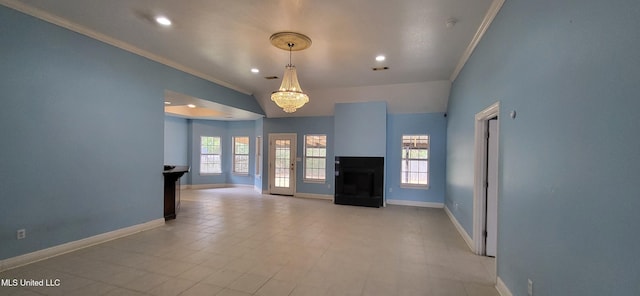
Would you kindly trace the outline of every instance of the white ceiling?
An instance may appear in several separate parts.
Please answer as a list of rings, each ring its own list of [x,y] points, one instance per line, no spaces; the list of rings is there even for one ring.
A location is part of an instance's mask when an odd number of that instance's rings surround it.
[[[465,62],[465,52],[473,41],[492,4],[492,0],[328,0],[322,1],[300,0],[201,0],[181,1],[159,0],[0,0],[4,4],[76,30],[242,92],[254,95],[268,117],[332,115],[335,102],[387,101],[390,111],[396,113],[445,112],[447,103],[451,79],[455,77],[460,63]],[[269,100],[271,92],[278,89],[281,79],[267,80],[265,76],[282,76],[284,67],[288,62],[288,53],[270,45],[269,36],[278,31],[293,31],[305,34],[312,39],[311,48],[293,53],[293,62],[298,70],[298,77],[303,89],[310,97],[310,103],[293,114],[285,114]],[[164,29],[150,19],[157,14],[164,14],[173,21],[173,26]],[[380,54],[386,55],[386,62],[377,62],[374,58]],[[452,18],[458,21],[451,29],[445,25]],[[373,71],[372,67],[388,66],[389,70]],[[259,74],[250,73],[250,68],[260,68]]]

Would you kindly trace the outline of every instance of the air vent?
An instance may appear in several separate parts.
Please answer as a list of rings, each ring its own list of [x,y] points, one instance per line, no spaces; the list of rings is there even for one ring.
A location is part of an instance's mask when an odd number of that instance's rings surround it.
[[[388,67],[384,66],[386,67],[375,67],[371,69],[374,71],[378,71],[387,70],[390,68]]]
[[[278,79],[278,77],[276,76],[265,76],[267,77],[263,77],[268,80]]]

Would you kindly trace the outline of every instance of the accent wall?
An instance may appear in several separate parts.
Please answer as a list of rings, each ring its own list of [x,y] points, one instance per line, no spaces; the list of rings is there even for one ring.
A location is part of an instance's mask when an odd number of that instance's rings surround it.
[[[165,116],[164,123],[164,164],[173,165],[189,165],[188,156],[188,119],[170,116]]]
[[[637,183],[640,178],[640,115],[640,81],[640,34],[640,2],[633,0],[599,1],[544,0],[540,1],[507,1],[453,85],[448,109],[447,182],[446,205],[470,235],[472,227],[474,152],[474,115],[496,101],[500,101],[500,143],[497,274],[515,296],[527,295],[527,279],[533,280],[534,295],[640,295],[640,255],[640,237],[636,234],[640,221],[640,188]],[[508,116],[514,109],[517,117]]]
[[[335,104],[335,156],[347,156],[384,157],[386,154],[386,149],[387,107],[386,102],[366,102],[362,103],[343,103]]]
[[[263,161],[265,157],[265,153],[264,148],[265,139],[263,130],[264,122],[264,118],[260,118],[255,121],[255,131],[254,135],[255,139],[260,138],[260,142],[253,146],[260,151],[254,153],[254,189],[259,192],[263,192],[262,185],[263,176],[267,176],[264,171]],[[257,154],[259,153],[259,159]]]
[[[446,149],[446,130],[447,120],[443,113],[418,113],[414,114],[387,114],[386,177],[386,195],[387,203],[400,203],[421,206],[443,206],[445,195]],[[429,135],[430,144],[429,151],[429,188],[404,188],[400,186],[401,180],[402,136],[424,134]]]
[[[263,142],[264,148],[263,167],[265,170],[262,181],[262,190],[268,192],[268,159],[267,159],[269,148],[268,138],[270,133],[293,133],[297,134],[297,148],[296,152],[297,156],[300,160],[296,162],[296,192],[318,195],[324,195],[333,196],[334,192],[334,151],[333,147],[334,135],[334,117],[290,117],[288,118],[267,118],[263,119]],[[326,155],[327,159],[326,168],[326,181],[322,183],[314,182],[305,182],[303,173],[304,169],[303,161],[304,155],[304,136],[308,134],[323,134],[327,135],[327,148]]]
[[[188,183],[192,185],[224,185],[237,184],[254,185],[255,161],[255,121],[230,121],[202,120],[192,119],[189,120],[191,156],[191,171],[189,175]],[[218,174],[200,174],[200,142],[202,136],[221,137],[221,151],[222,173]],[[237,136],[249,137],[249,174],[245,175],[237,175],[232,172],[233,146],[232,138]]]
[[[2,193],[0,212],[0,260],[158,219],[163,217],[163,155],[164,93],[167,89],[257,113],[264,114],[254,98],[220,86],[142,57],[5,7],[0,5],[0,88],[2,92],[0,115],[0,133],[4,137],[0,149],[0,186]],[[26,229],[26,238],[18,241],[15,234],[18,229]]]

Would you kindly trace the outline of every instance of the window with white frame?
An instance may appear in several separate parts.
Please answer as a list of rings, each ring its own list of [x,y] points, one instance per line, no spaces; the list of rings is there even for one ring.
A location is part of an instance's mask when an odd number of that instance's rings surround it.
[[[233,137],[233,173],[238,174],[247,175],[249,172],[249,137]]]
[[[305,147],[304,151],[305,157],[305,163],[304,177],[305,181],[318,182],[324,182],[326,178],[326,135],[305,135]]]
[[[200,174],[218,174],[222,173],[221,166],[221,142],[220,137],[201,136],[201,140],[200,147],[201,145],[200,160]]]
[[[416,187],[428,187],[429,183],[428,173],[429,167],[429,135],[402,135],[402,154],[401,177],[401,186]]]
[[[261,173],[261,168],[262,154],[261,149],[262,151],[262,137],[258,136],[257,138],[256,136],[256,141],[255,160],[255,175],[260,177]]]

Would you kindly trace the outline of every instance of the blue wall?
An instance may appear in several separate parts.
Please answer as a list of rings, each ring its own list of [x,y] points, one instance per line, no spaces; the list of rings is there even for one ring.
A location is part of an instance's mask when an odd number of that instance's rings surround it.
[[[164,125],[164,163],[174,165],[190,165],[188,158],[188,127],[189,127],[187,119],[170,116],[165,116]]]
[[[3,191],[0,213],[0,260],[163,217],[163,151],[164,91],[169,89],[263,114],[254,98],[233,91],[95,40],[23,14],[0,5],[0,38],[2,45],[0,52],[0,87],[1,91],[0,131],[4,139],[0,145],[0,187]],[[28,232],[25,240],[15,240],[16,230],[23,228]]]
[[[254,185],[255,165],[255,121],[228,121],[228,131],[227,140],[222,144],[228,152],[225,158],[228,159],[227,165],[222,167],[225,172],[226,171],[228,176],[227,183],[234,184]],[[249,175],[238,175],[232,173],[232,158],[233,148],[232,137],[249,137]]]
[[[327,134],[327,156],[326,179],[326,183],[310,183],[304,182],[303,175],[303,161],[297,161],[296,188],[296,192],[329,195],[334,194],[334,156],[334,134],[334,121],[333,117],[292,117],[290,118],[270,118],[264,119],[263,125],[264,145],[264,155],[268,156],[268,137],[269,133],[297,133],[297,157],[303,160],[304,156],[303,150],[304,148],[304,135],[309,134]],[[265,171],[262,186],[263,190],[268,190],[268,171]],[[265,156],[263,159],[263,168],[268,168],[268,160]]]
[[[191,171],[189,175],[189,184],[195,185],[218,184],[222,185],[229,184],[241,184],[250,185],[254,184],[255,160],[255,121],[227,121],[205,120],[189,120],[190,123]],[[222,146],[222,174],[212,174],[200,175],[200,140],[201,136],[207,136],[220,137]],[[233,156],[232,143],[232,137],[243,136],[249,137],[250,143],[249,162],[249,174],[245,176],[232,174],[232,160]]]
[[[386,120],[387,110],[386,102],[366,102],[364,103],[341,103],[335,105],[335,148],[336,156],[379,156],[384,157],[386,154]]]
[[[387,200],[400,200],[435,203],[443,204],[445,195],[446,149],[446,127],[447,121],[443,113],[422,113],[418,114],[387,114],[387,129],[386,184],[387,192],[386,196]],[[430,136],[429,183],[429,189],[403,188],[400,187],[401,158],[402,154],[401,144],[403,135],[414,135],[416,134],[427,134]]]
[[[262,140],[262,145],[257,148],[261,150],[260,151],[261,159],[258,164],[260,167],[260,173],[255,173],[256,168],[254,165],[254,188],[260,192],[264,191],[263,190],[263,177],[267,175],[264,171],[265,166],[263,165],[265,157],[267,157],[265,153],[266,141],[263,131],[264,120],[265,119],[261,118],[255,121],[255,127],[254,138],[259,136]],[[254,162],[258,160],[255,159],[255,151],[254,154]],[[256,147],[256,145],[253,146]]]
[[[640,89],[640,34],[640,2],[635,0],[599,1],[540,1],[507,1],[453,86],[448,111],[447,205],[461,204],[454,214],[470,234],[472,220],[473,154],[474,115],[497,100],[501,101],[500,146],[500,187],[498,229],[498,274],[515,295],[526,295],[528,277],[533,280],[535,295],[640,295],[640,255],[640,237],[636,234],[640,221],[640,188],[637,184],[640,177],[639,99]],[[507,116],[512,109],[518,112],[514,121]]]
[[[382,120],[370,119],[368,121],[385,121],[385,127],[375,133],[371,130],[367,133],[378,137],[386,135],[382,142],[387,153],[385,162],[387,170],[385,178],[385,186],[393,188],[393,192],[386,194],[391,198],[398,200],[440,203],[444,203],[445,175],[446,120],[443,113],[401,114],[383,114]],[[340,146],[334,135],[334,131],[341,130],[339,126],[334,126],[335,117],[293,117],[289,118],[269,118],[263,119],[264,155],[268,155],[268,133],[296,133],[298,138],[297,157],[303,159],[304,135],[309,134],[327,134],[327,157],[326,182],[321,184],[304,182],[303,177],[303,161],[298,162],[296,192],[327,195],[334,195],[334,161],[335,156],[334,147]],[[428,190],[412,189],[403,189],[399,188],[400,180],[400,146],[402,134],[426,133],[432,135],[432,157],[430,167],[432,173],[431,180],[431,186]],[[361,121],[356,115],[353,120],[348,117],[341,121],[343,125],[348,126],[358,125]],[[268,192],[268,172],[265,172],[265,176],[262,180],[262,189]],[[265,156],[263,160],[263,167],[268,168],[268,160]],[[351,142],[341,145],[346,146],[351,145],[354,140],[349,138],[344,140]]]

